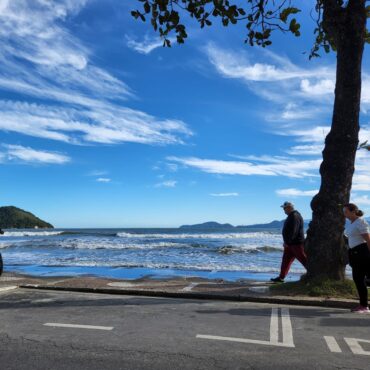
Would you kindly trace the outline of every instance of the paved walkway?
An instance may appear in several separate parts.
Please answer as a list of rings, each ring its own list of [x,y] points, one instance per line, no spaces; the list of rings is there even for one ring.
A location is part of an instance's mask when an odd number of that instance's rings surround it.
[[[268,282],[247,281],[239,282],[228,282],[221,280],[208,280],[197,278],[152,279],[146,278],[135,280],[120,280],[90,276],[78,277],[33,277],[10,273],[4,273],[0,278],[0,291],[19,287],[25,289],[40,289],[68,291],[102,293],[143,296],[222,300],[269,303],[344,308],[350,308],[356,306],[357,300],[345,299],[279,296],[270,291]]]

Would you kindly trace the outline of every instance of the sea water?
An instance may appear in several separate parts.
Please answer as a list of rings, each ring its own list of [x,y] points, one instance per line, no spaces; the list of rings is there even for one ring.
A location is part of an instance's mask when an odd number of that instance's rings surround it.
[[[192,276],[217,279],[232,280],[248,279],[265,280],[278,274],[283,250],[281,231],[273,229],[236,229],[219,231],[183,229],[62,229],[14,230],[8,229],[0,239],[0,251],[3,257],[5,270],[41,276],[59,276],[92,275],[117,278],[133,279],[146,276],[157,278],[177,276]],[[300,263],[294,262],[288,279],[297,280],[304,270]]]

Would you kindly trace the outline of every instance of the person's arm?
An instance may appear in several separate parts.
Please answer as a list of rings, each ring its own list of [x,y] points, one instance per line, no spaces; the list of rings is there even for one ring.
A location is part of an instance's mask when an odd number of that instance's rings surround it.
[[[299,233],[300,227],[303,222],[300,215],[298,213],[294,213],[294,221],[292,227],[292,233],[291,237],[293,241],[294,240],[299,236]]]
[[[369,250],[370,252],[370,234],[368,233],[364,234],[361,234],[362,238],[363,237],[367,244]]]

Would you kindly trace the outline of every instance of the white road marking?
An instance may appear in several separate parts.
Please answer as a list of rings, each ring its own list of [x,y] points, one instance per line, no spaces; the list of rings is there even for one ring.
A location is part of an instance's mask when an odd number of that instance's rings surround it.
[[[113,329],[114,327],[97,326],[85,325],[68,324],[58,323],[45,323],[44,326],[56,327],[71,328],[89,329],[94,330],[107,330],[109,331]]]
[[[276,308],[272,308],[271,318],[270,323],[270,342],[273,343],[278,343],[279,335],[279,330],[278,323],[279,325],[278,319],[279,321],[278,313],[278,309]]]
[[[229,337],[219,336],[205,335],[201,335],[197,334],[196,338],[203,339],[219,340],[223,341],[227,341],[244,343],[257,344],[274,346],[285,347],[292,347],[289,345],[287,345],[283,343],[276,343],[269,341],[265,341],[248,339],[240,338]]]
[[[0,288],[0,292],[6,291],[13,290],[18,288],[18,286],[9,286],[5,287],[2,287]]]
[[[328,347],[331,352],[336,353],[341,353],[342,351],[338,344],[336,340],[333,336],[324,336],[324,338]]]
[[[192,282],[194,283],[192,283],[181,290],[182,291],[190,291],[195,287],[200,284],[198,283]]]
[[[291,347],[295,347],[293,340],[293,335],[291,322],[290,318],[289,309],[287,308],[282,308],[281,311],[282,321],[282,325],[283,343]]]
[[[270,323],[270,340],[268,341],[250,339],[219,336],[207,335],[202,335],[200,334],[196,335],[196,338],[201,339],[206,339],[228,341],[233,342],[246,343],[266,345],[284,347],[295,347],[293,340],[293,335],[289,312],[288,308],[281,308],[282,324],[282,335],[283,341],[279,343],[279,323],[278,308],[272,308],[271,318]]]
[[[360,342],[366,343],[370,344],[370,340],[357,339],[353,338],[344,338],[344,339],[351,350],[354,354],[363,355],[369,355],[370,357],[370,351],[365,351],[360,344]]]

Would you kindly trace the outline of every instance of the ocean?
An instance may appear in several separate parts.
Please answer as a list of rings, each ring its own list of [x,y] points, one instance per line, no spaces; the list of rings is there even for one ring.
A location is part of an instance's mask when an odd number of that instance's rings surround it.
[[[280,230],[270,229],[238,229],[218,231],[184,229],[54,229],[22,230],[8,229],[0,238],[0,249],[4,262],[4,270],[38,276],[66,276],[89,275],[126,279],[135,279],[147,276],[153,278],[184,277],[198,277],[234,281],[246,279],[266,280],[278,274],[282,255],[282,240]],[[288,280],[297,280],[305,270],[298,262],[294,262]]]

